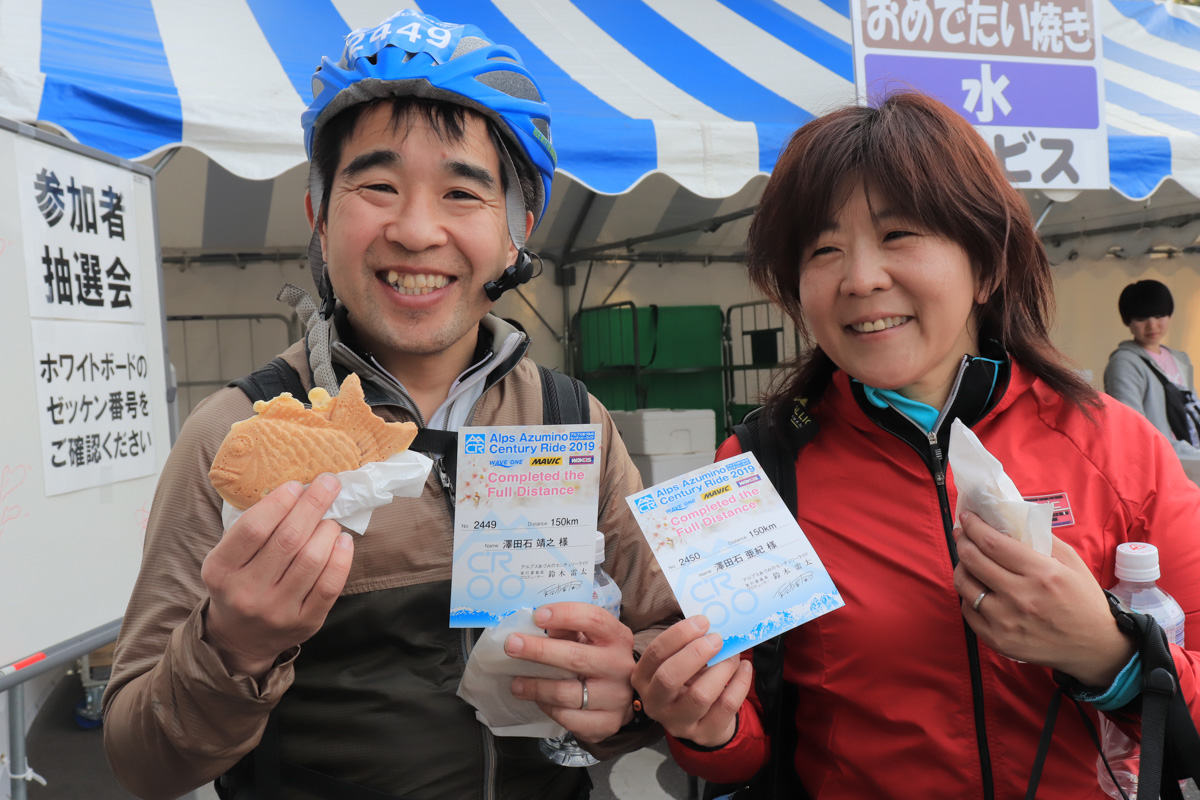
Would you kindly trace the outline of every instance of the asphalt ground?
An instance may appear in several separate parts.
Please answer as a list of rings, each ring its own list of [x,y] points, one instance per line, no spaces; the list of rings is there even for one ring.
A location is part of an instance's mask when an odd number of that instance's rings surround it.
[[[103,753],[102,730],[82,730],[74,721],[73,709],[83,696],[77,677],[69,675],[57,685],[38,714],[27,738],[28,763],[49,782],[45,787],[33,782],[27,784],[29,800],[136,800],[114,778]],[[695,800],[703,782],[690,781],[669,757],[665,744],[661,741],[654,746],[590,768],[594,784],[593,800]],[[206,786],[189,796],[188,800],[218,800],[211,786]],[[1200,793],[1190,781],[1184,793],[1187,800],[1200,800]]]

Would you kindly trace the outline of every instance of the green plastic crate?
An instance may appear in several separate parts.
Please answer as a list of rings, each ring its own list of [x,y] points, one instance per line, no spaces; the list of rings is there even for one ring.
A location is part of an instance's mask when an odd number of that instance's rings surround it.
[[[714,409],[717,442],[724,440],[724,389],[721,369],[723,314],[718,305],[639,307],[621,305],[584,310],[579,316],[579,373],[591,392],[609,408],[616,410],[635,410],[639,408]],[[636,348],[638,369],[636,377],[633,368]]]

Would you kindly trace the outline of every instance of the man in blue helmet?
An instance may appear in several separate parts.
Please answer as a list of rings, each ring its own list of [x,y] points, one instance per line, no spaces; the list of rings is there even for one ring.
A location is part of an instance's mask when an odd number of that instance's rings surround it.
[[[585,798],[590,785],[585,771],[556,765],[542,755],[534,739],[493,736],[455,692],[475,634],[448,628],[453,486],[436,433],[469,425],[541,424],[546,417],[542,373],[527,357],[527,337],[488,312],[498,295],[531,277],[524,242],[545,209],[554,165],[549,109],[516,52],[492,42],[476,27],[446,24],[417,12],[403,11],[373,29],[353,31],[337,64],[325,58],[313,78],[314,102],[302,117],[311,163],[307,209],[314,231],[310,259],[321,302],[290,286],[280,294],[305,320],[309,332],[269,368],[212,395],[190,415],[161,477],[148,524],[142,570],[126,613],[105,703],[106,751],[119,779],[142,798],[175,797],[215,778],[222,798],[336,798],[340,799]],[[332,475],[274,490],[223,532],[220,500],[206,477],[216,449],[233,422],[252,416],[251,396],[274,380],[301,393],[319,385],[333,393],[349,372],[359,374],[374,412],[385,419],[417,421],[437,465],[420,498],[397,500],[375,512],[366,535],[356,541],[322,516],[340,488]],[[641,483],[604,407],[590,398],[590,420],[602,424],[603,468],[598,525],[607,535],[608,569],[625,591],[621,621],[587,603],[544,605],[535,619],[552,638],[511,636],[505,647],[516,658],[568,667],[579,680],[516,679],[511,691],[541,707],[600,756],[640,746],[655,732],[635,711],[629,679],[637,653],[679,613],[623,499]]]

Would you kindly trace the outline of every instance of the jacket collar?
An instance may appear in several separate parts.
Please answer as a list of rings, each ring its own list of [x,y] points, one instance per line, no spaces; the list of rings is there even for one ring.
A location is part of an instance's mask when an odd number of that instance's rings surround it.
[[[1013,398],[1031,382],[1032,376],[1020,369],[994,341],[981,345],[982,357],[965,357],[956,380],[956,387],[939,417],[936,429],[937,439],[945,453],[948,443],[950,424],[954,419],[960,419],[970,427],[1010,405]],[[928,445],[928,436],[921,428],[891,407],[880,409],[867,400],[862,384],[852,380],[843,370],[835,373],[827,397],[836,413],[840,413],[853,425],[868,433],[881,428],[907,441],[920,444],[923,449]]]
[[[362,377],[365,399],[368,405],[401,405],[419,417],[417,410],[395,376],[387,372],[368,354],[361,350],[345,309],[340,303],[334,313],[334,324],[330,326],[330,359],[339,385],[352,371]],[[459,378],[456,385],[467,382],[475,375],[486,374],[484,390],[492,386],[510,372],[526,353],[530,345],[530,339],[494,315],[488,314],[480,321],[478,341],[471,365]]]

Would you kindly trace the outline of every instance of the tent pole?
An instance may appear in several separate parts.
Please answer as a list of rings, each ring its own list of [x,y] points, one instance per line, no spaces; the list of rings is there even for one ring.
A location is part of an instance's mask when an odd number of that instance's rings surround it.
[[[26,780],[28,767],[26,759],[24,689],[23,684],[17,684],[8,690],[8,709],[10,761],[9,772],[11,776],[11,800],[25,800],[27,796]]]
[[[641,236],[633,237],[616,242],[596,246],[574,252],[564,251],[563,261],[578,262],[591,259],[610,250],[619,249],[632,250],[635,245],[698,231],[711,233],[728,223],[754,214],[757,208],[753,206],[738,211],[709,219]]]
[[[569,265],[573,265],[574,261],[571,257],[571,252],[580,231],[589,213],[596,196],[596,192],[589,192],[578,215],[575,219],[570,232],[558,260],[558,270],[561,274],[560,283],[562,287],[563,315],[563,322],[564,330],[562,339],[564,363],[564,374],[574,375],[571,361],[571,349],[572,319],[570,307],[570,287],[575,281],[566,279],[565,271]]]
[[[1040,226],[1048,214],[1051,208],[1055,205],[1055,201],[1051,199],[1043,209],[1035,223],[1035,231],[1041,228]]]
[[[563,279],[561,288],[562,298],[562,309],[564,330],[561,341],[563,350],[563,373],[569,375],[574,374],[571,362],[571,327],[570,304],[570,287],[567,281]]]
[[[564,337],[554,330],[550,324],[530,301],[521,291],[519,287],[515,289],[517,295],[530,309],[551,333],[557,341],[561,342]]]
[[[176,155],[180,148],[178,147],[174,147],[167,151],[164,155],[152,168],[153,171],[156,177],[171,159]]]

